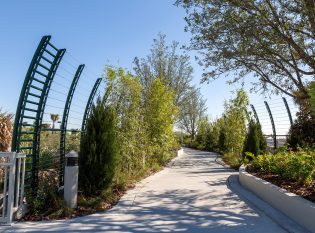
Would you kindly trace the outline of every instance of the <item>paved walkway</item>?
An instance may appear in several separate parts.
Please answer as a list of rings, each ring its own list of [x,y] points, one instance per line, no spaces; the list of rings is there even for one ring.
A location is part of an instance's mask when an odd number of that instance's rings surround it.
[[[156,174],[145,179],[123,197],[117,206],[106,212],[70,220],[50,222],[20,223],[15,224],[7,232],[187,232],[191,233],[200,232],[215,233],[238,232],[246,233],[251,232],[260,233],[271,232],[276,233],[287,232],[284,228],[268,217],[263,212],[249,206],[234,192],[230,188],[228,184],[228,178],[237,174],[231,170],[223,167],[215,162],[216,154],[188,149],[184,149],[185,154],[175,160],[171,166]]]

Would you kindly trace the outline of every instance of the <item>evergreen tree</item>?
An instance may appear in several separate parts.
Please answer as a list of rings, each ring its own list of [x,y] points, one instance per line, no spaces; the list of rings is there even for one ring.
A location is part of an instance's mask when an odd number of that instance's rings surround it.
[[[79,177],[79,187],[86,195],[97,195],[110,186],[115,173],[116,166],[119,158],[119,154],[117,142],[117,114],[112,106],[105,106],[103,101],[99,99],[92,109],[91,114],[87,122],[86,132],[82,136],[82,141],[80,151],[79,164],[80,168]]]
[[[254,121],[255,120],[250,120],[248,128],[248,131],[244,145],[244,153],[246,152],[250,152],[256,156],[259,155],[267,153],[267,144],[262,132],[261,127],[259,123]]]

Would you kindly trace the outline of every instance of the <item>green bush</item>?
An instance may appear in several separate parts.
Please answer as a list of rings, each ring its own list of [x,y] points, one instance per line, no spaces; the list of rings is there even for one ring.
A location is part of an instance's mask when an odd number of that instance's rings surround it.
[[[310,111],[301,111],[297,113],[297,118],[291,127],[289,133],[287,140],[287,143],[291,145],[292,147],[297,148],[295,147],[300,146],[304,147],[307,146],[311,146],[314,144],[315,140],[315,123],[310,113]]]
[[[236,92],[236,97],[232,99],[225,103],[225,110],[220,124],[219,139],[219,147],[220,151],[223,155],[223,159],[229,164],[234,167],[240,167],[243,156],[244,144],[246,136],[247,131],[246,127],[247,115],[248,99],[247,95],[245,91],[241,89]]]
[[[315,122],[314,117],[315,111],[315,104],[314,99],[315,95],[313,92],[314,90],[314,82],[312,82],[310,87],[313,91],[309,92],[311,99],[301,99],[296,101],[299,107],[299,111],[296,115],[297,117],[290,129],[289,134],[287,139],[287,143],[295,149],[299,146],[306,147],[313,146],[315,139]]]
[[[313,150],[305,151],[301,149],[295,152],[291,151],[284,151],[278,152],[273,155],[262,155],[257,157],[250,153],[246,153],[247,157],[251,157],[252,161],[249,162],[250,167],[263,171],[268,172],[272,172],[278,174],[282,177],[287,179],[291,179],[297,181],[306,185],[310,185],[314,182],[315,174],[315,151]]]
[[[119,157],[119,152],[117,142],[117,117],[114,108],[110,106],[105,106],[103,102],[99,99],[92,109],[91,114],[87,122],[86,131],[82,137],[82,141],[80,149],[79,166],[80,166],[79,179],[79,188],[86,195],[99,195],[104,190],[110,186],[112,182]]]
[[[251,119],[249,122],[248,126],[248,130],[247,135],[245,140],[244,149],[244,154],[245,156],[245,152],[250,152],[256,156],[261,154],[265,154],[268,152],[267,149],[267,144],[266,140],[263,135],[260,124]]]

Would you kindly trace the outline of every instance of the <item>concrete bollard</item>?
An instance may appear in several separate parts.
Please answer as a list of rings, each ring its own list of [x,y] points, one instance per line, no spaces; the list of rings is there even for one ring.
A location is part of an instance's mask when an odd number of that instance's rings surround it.
[[[77,202],[78,182],[78,174],[79,170],[78,163],[78,153],[74,151],[72,151],[65,155],[66,161],[64,179],[64,199],[66,206],[72,208],[76,208],[77,206]]]

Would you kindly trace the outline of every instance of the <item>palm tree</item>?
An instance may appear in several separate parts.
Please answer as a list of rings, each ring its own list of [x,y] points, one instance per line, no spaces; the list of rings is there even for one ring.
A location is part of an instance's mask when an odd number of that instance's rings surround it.
[[[56,123],[59,119],[59,114],[50,114],[52,122],[53,122],[52,125],[52,129],[56,128],[55,127],[55,121]]]

